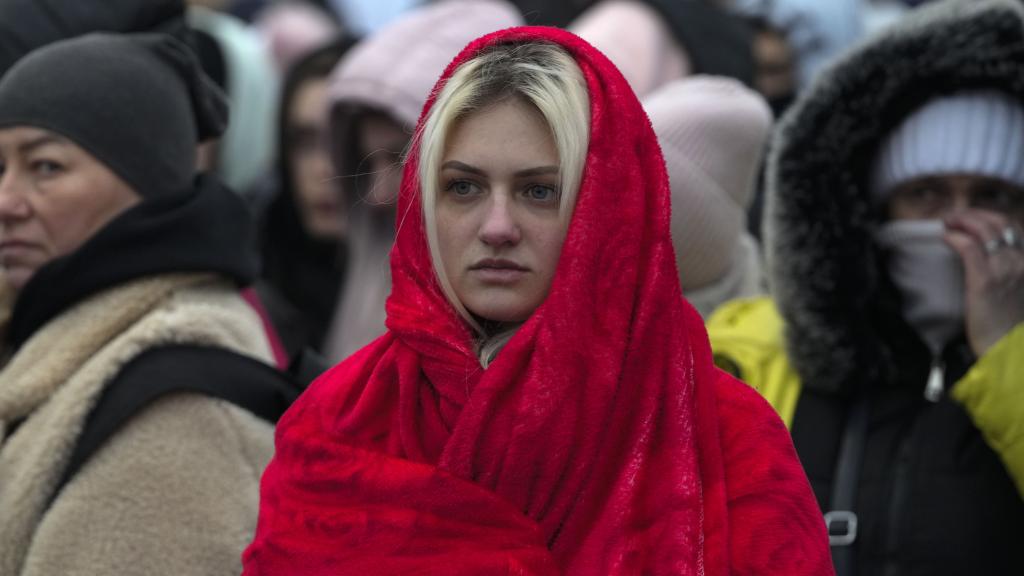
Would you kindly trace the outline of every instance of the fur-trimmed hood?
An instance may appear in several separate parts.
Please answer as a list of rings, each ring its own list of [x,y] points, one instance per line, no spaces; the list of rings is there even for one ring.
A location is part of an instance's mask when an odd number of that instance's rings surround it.
[[[890,353],[891,332],[878,323],[885,282],[879,273],[879,255],[870,235],[878,220],[865,185],[872,157],[882,138],[907,114],[933,96],[969,88],[996,88],[1024,100],[1024,7],[1015,0],[952,0],[921,8],[898,25],[861,44],[821,74],[780,123],[770,152],[765,230],[769,276],[776,301],[786,323],[787,347],[804,385],[837,392],[880,377]]]

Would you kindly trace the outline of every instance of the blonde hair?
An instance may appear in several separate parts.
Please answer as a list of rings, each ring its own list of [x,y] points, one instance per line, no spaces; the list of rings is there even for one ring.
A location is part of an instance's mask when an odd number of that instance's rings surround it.
[[[440,90],[418,136],[419,152],[418,176],[421,192],[421,201],[428,245],[436,277],[444,295],[481,338],[478,354],[484,367],[515,332],[508,330],[491,335],[468,311],[456,295],[445,273],[438,245],[435,207],[440,185],[440,166],[451,129],[463,117],[514,97],[536,108],[548,123],[559,155],[560,219],[566,227],[571,217],[582,178],[589,140],[590,109],[588,92],[582,72],[570,54],[560,46],[544,41],[498,44],[488,48],[459,66]]]

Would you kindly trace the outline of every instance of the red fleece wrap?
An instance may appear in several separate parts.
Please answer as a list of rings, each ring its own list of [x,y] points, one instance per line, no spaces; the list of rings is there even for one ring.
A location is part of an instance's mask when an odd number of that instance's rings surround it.
[[[392,257],[393,291],[387,304],[389,332],[317,380],[278,424],[276,456],[264,475],[257,537],[244,556],[246,574],[726,574],[729,568],[728,524],[718,417],[698,418],[698,409],[715,411],[715,387],[724,376],[713,367],[701,318],[681,297],[669,229],[669,186],[656,138],[631,88],[608,59],[580,39],[561,30],[530,27],[501,31],[472,42],[448,67],[439,85],[461,64],[490,44],[541,39],[561,45],[578,61],[591,96],[591,140],[578,200],[549,295],[485,371],[473,353],[473,333],[440,292],[432,267],[422,219],[415,144],[410,154],[399,199],[398,234]],[[797,502],[809,505],[820,523],[804,479]],[[800,471],[787,440],[783,443],[785,464]],[[702,495],[702,460],[711,484]],[[785,561],[770,570],[785,573]]]

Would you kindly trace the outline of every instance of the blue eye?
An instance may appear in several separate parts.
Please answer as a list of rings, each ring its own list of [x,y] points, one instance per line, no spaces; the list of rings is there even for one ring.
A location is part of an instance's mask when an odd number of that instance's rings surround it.
[[[449,192],[458,197],[468,197],[478,192],[478,186],[470,181],[464,180],[453,180],[445,186],[445,191]]]
[[[535,185],[530,185],[525,192],[526,196],[531,200],[542,202],[552,202],[557,200],[559,196],[557,190],[551,186]]]

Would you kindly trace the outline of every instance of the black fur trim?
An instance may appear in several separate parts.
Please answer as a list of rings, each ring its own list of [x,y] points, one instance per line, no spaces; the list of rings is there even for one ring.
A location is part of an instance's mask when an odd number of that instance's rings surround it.
[[[864,383],[885,377],[890,335],[881,329],[877,318],[881,289],[878,255],[870,236],[877,219],[864,183],[872,155],[883,137],[899,120],[934,95],[978,87],[1001,89],[1024,100],[1024,8],[1015,0],[953,0],[923,7],[894,27],[865,42],[827,69],[780,122],[769,155],[765,232],[771,288],[785,321],[788,352],[805,386],[826,391],[847,392]]]

